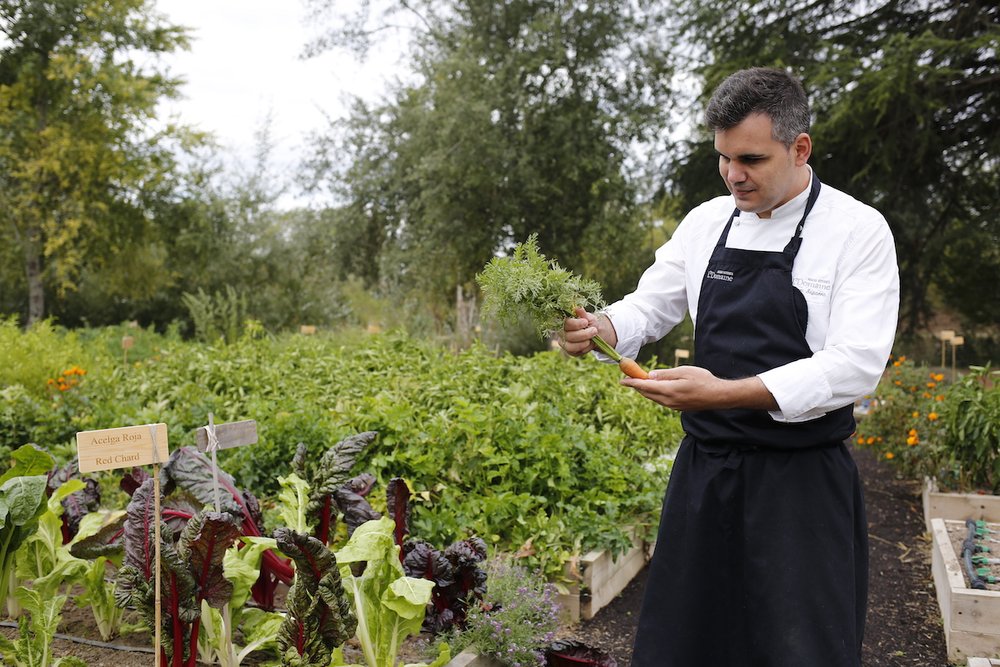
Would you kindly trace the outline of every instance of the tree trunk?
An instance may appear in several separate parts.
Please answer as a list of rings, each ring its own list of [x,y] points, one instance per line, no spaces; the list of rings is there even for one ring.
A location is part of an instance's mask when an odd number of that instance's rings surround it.
[[[25,244],[25,266],[28,294],[28,313],[26,325],[29,326],[44,319],[45,315],[45,300],[42,276],[42,257],[37,243],[32,239]]]

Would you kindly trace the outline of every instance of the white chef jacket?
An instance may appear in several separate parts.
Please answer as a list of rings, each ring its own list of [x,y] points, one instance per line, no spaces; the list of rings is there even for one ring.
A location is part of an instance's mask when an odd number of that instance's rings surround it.
[[[792,282],[804,295],[808,308],[806,339],[813,355],[758,374],[780,408],[769,414],[777,421],[797,422],[818,418],[871,392],[876,387],[892,348],[898,316],[899,281],[894,242],[888,225],[880,212],[823,183],[817,202],[806,220],[802,233],[802,244],[792,268]],[[689,313],[696,324],[702,280],[715,245],[736,205],[733,196],[721,196],[697,206],[684,218],[670,240],[656,251],[654,263],[644,272],[635,291],[603,310],[615,328],[618,340],[616,350],[624,356],[635,357],[641,345],[661,339]],[[731,248],[780,252],[793,236],[809,195],[809,188],[773,211],[770,219],[761,219],[754,213],[742,212],[733,222],[726,245]]]

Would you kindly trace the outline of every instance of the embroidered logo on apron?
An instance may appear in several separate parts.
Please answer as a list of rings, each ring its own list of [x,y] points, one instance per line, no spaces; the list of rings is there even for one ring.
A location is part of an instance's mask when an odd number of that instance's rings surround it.
[[[708,270],[706,274],[706,279],[719,280],[729,282],[733,282],[733,272],[729,271],[719,270]]]

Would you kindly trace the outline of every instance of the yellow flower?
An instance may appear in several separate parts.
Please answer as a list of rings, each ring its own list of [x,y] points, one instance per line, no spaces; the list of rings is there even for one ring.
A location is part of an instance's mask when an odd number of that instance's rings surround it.
[[[933,374],[932,377],[936,382],[940,382],[944,380],[944,374],[939,373],[937,374]]]
[[[867,444],[870,445],[874,444],[875,440],[875,438],[871,436],[870,435],[867,439]]]
[[[908,436],[914,437],[918,435],[918,431],[914,428],[915,429],[910,429],[908,432]]]
[[[935,382],[927,382],[926,385],[929,388],[935,388],[937,383]]]
[[[885,457],[885,458],[890,460],[894,458],[894,454],[891,452],[886,452]]]
[[[920,414],[918,411],[914,411],[911,416],[914,418],[919,418]]]
[[[944,395],[938,395],[936,396],[935,397],[935,401],[940,402],[941,402],[945,399]]]
[[[911,436],[907,438],[906,442],[908,446],[914,446],[919,443],[919,439],[916,435],[911,435]]]
[[[933,412],[932,412],[927,415],[928,420],[932,421],[936,421],[939,417],[937,413]]]

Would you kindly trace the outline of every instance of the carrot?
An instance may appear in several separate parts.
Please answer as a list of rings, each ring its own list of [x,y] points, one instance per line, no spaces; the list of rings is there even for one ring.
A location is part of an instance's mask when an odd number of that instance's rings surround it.
[[[619,361],[618,364],[623,373],[632,378],[641,379],[648,379],[649,377],[648,373],[634,360],[623,356]]]

